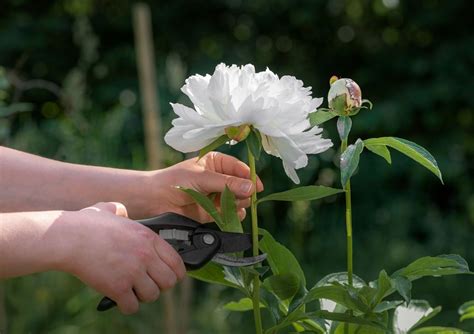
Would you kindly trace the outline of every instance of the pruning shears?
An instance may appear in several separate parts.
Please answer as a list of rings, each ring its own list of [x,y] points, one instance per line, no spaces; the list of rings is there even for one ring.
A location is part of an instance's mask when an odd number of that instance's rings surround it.
[[[251,234],[245,233],[239,233],[225,232],[214,229],[201,224],[187,217],[174,213],[165,213],[158,216],[136,221],[152,230],[169,243],[180,255],[185,265],[187,270],[195,270],[201,268],[210,261],[226,266],[237,267],[241,267],[253,265],[261,262],[266,259],[266,253],[251,257],[237,257],[224,254],[246,251],[252,247],[252,238]],[[97,311],[104,311],[113,307],[117,304],[108,297],[104,297],[97,306]]]

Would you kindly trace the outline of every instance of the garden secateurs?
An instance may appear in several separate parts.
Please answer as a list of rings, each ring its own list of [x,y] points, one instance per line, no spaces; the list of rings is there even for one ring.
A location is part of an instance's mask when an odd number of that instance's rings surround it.
[[[137,221],[157,233],[162,238],[168,242],[180,255],[185,265],[187,270],[195,270],[201,268],[210,261],[226,266],[239,267],[254,265],[261,262],[266,259],[266,254],[250,257],[236,257],[224,254],[246,251],[252,247],[252,238],[251,234],[245,233],[239,233],[225,232],[210,228],[191,219],[175,213],[165,213],[158,216]],[[105,296],[97,306],[97,311],[104,311],[114,307],[117,303]]]

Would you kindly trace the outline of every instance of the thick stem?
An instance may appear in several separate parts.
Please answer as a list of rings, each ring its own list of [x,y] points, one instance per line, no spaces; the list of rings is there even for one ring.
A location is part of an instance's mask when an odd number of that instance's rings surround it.
[[[253,282],[253,290],[252,299],[256,333],[261,334],[262,332],[262,323],[260,309],[260,296],[259,292],[260,288],[260,280],[258,275],[255,275]],[[251,195],[251,211],[252,233],[252,244],[253,256],[257,256],[259,253],[258,226],[257,207],[257,196],[256,191]],[[248,157],[250,169],[251,176],[251,180],[254,185],[255,190],[256,189],[256,180],[257,178],[255,164],[255,159],[250,149],[248,149]]]
[[[352,228],[352,219],[351,196],[351,184],[349,179],[344,187],[345,191],[345,197],[346,207],[345,212],[346,226],[347,248],[347,263],[348,283],[351,287],[353,284],[353,251]],[[347,139],[344,139],[341,144],[341,155],[347,148]]]

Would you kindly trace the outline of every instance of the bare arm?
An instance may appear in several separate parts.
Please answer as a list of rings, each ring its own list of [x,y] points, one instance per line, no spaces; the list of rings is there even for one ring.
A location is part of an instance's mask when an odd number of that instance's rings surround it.
[[[153,171],[138,171],[73,164],[47,159],[0,146],[0,212],[38,211],[49,210],[77,210],[97,202],[119,202],[125,204],[131,218],[143,218],[169,211],[183,214],[203,222],[210,221],[210,217],[185,194],[176,188],[177,185],[194,189],[203,193],[222,192],[227,184],[239,200],[238,205],[240,217],[245,217],[245,207],[249,206],[249,198],[255,190],[249,178],[249,167],[235,158],[221,153],[211,152],[199,160],[195,158],[187,160],[165,169]],[[263,190],[263,184],[258,180],[257,191]]]
[[[127,314],[138,311],[138,301],[149,302],[157,299],[161,291],[170,288],[186,275],[184,265],[180,257],[170,245],[149,229],[126,218],[126,210],[123,205],[116,203],[99,203],[91,207],[78,211],[61,211],[0,213],[0,279],[53,270],[63,271],[74,275],[93,288],[116,301],[121,311]]]
[[[0,212],[38,211],[47,210],[77,210],[99,202],[113,201],[123,203],[131,212],[131,216],[136,215],[134,208],[138,209],[143,198],[140,194],[148,174],[144,172],[89,166],[61,162],[40,157],[0,146]]]

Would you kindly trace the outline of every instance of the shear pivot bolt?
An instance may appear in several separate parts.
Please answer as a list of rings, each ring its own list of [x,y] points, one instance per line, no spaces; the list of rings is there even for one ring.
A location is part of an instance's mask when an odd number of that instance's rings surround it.
[[[210,245],[214,243],[215,241],[215,239],[213,235],[211,234],[205,234],[203,237],[203,242],[208,245]]]

